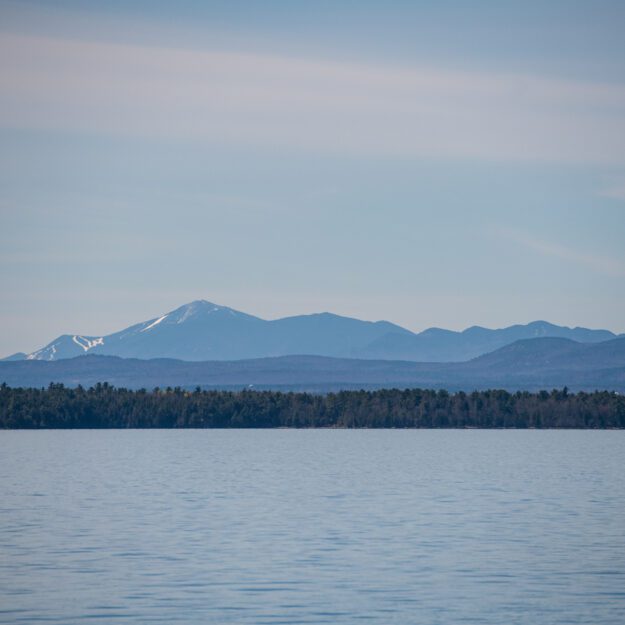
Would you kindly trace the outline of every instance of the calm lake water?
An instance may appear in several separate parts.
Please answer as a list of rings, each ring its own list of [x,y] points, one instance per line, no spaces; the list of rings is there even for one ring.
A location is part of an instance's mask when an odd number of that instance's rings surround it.
[[[502,431],[189,430],[183,431],[0,431],[0,623],[80,623],[289,624],[303,623],[440,624],[625,624],[625,431]]]

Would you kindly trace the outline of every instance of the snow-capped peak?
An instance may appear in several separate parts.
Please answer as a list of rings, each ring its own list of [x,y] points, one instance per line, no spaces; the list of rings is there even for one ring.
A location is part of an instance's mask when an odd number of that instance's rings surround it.
[[[198,315],[204,315],[209,314],[223,310],[231,310],[226,307],[220,306],[206,300],[196,300],[194,301],[182,306],[169,314],[175,321],[175,323],[179,324],[183,323],[189,319]]]

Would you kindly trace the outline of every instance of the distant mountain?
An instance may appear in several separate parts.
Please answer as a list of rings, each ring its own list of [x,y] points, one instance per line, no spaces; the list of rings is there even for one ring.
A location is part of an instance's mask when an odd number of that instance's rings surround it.
[[[625,337],[600,343],[586,344],[558,338],[522,339],[488,354],[464,363],[417,363],[405,361],[344,359],[313,356],[291,356],[233,361],[192,362],[166,359],[143,360],[91,355],[84,357],[54,361],[24,361],[0,362],[0,381],[13,386],[46,386],[51,382],[90,386],[102,381],[129,388],[148,388],[172,386],[214,388],[269,388],[287,390],[308,390],[322,392],[353,388],[412,387],[443,388],[451,391],[496,388],[511,390],[536,390],[567,387],[574,391],[602,389],[625,392]]]
[[[200,299],[170,312],[106,336],[63,335],[31,354],[11,355],[10,360],[60,360],[87,354],[108,355],[138,359],[169,358],[191,361],[248,359],[304,354],[344,358],[404,360],[434,362],[462,362],[519,340],[540,337],[560,337],[582,342],[593,343],[616,338],[610,331],[560,327],[543,321],[494,330],[474,326],[461,332],[432,328],[417,334],[386,321],[371,322],[325,313],[289,317],[276,320],[266,320]]]
[[[577,327],[571,328],[559,326],[543,321],[537,321],[524,325],[515,325],[502,329],[495,330],[474,326],[460,332],[436,328],[432,328],[410,336],[389,333],[377,339],[355,355],[362,358],[387,358],[391,353],[393,358],[427,362],[462,362],[490,352],[519,340],[546,337],[557,337],[585,343],[601,342],[616,338],[615,334],[607,330],[595,330]]]
[[[574,390],[589,390],[603,389],[625,392],[625,336],[599,343],[580,343],[564,338],[549,337],[538,339],[525,339],[516,342],[457,366],[463,368],[464,381],[474,381],[478,388],[483,388],[491,382],[495,382],[503,388],[534,390],[567,386]]]
[[[297,354],[307,354],[333,356],[350,356],[356,350],[389,333],[412,335],[409,331],[389,322],[372,322],[356,320],[327,313],[291,317],[272,321],[267,321],[239,311],[202,300],[192,302],[166,314],[132,326],[114,334],[103,336],[62,335],[41,349],[26,356],[27,360],[57,360],[86,354],[113,355],[128,358],[173,358],[192,361],[211,360],[229,360]]]

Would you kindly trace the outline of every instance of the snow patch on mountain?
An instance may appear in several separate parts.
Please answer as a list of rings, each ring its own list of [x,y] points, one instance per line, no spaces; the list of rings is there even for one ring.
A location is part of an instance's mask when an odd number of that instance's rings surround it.
[[[55,360],[57,352],[57,345],[58,344],[54,343],[27,355],[25,359],[28,360]]]
[[[72,341],[78,345],[86,352],[98,345],[104,345],[104,337],[98,337],[92,340],[80,335],[72,335]]]
[[[151,323],[146,327],[140,330],[140,332],[144,332],[154,327],[160,323],[169,316],[166,314]]]

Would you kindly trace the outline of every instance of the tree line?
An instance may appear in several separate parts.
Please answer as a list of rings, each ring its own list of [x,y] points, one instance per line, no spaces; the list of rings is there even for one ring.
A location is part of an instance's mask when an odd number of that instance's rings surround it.
[[[3,383],[0,387],[0,429],[76,428],[271,428],[275,427],[414,428],[625,428],[625,397],[609,391],[569,393],[567,389],[547,391],[511,393],[501,390],[450,393],[444,390],[398,389],[345,391],[323,395],[269,391],[228,391],[173,388],[146,390],[130,390],[103,383],[87,389],[80,386],[73,388],[51,383],[47,388],[12,388]]]

